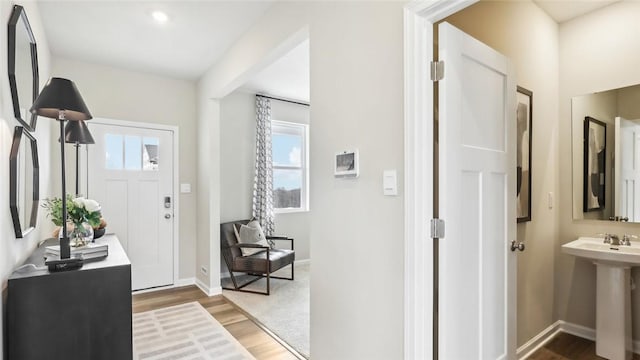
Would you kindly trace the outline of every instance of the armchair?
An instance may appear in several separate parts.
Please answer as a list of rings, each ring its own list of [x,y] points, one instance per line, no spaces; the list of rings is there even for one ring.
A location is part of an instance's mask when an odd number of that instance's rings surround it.
[[[234,230],[234,226],[246,225],[250,220],[240,220],[220,224],[220,238],[221,252],[230,275],[233,287],[223,287],[223,289],[268,295],[270,294],[270,279],[277,279],[294,280],[294,263],[295,259],[294,244],[294,239],[283,236],[267,236],[267,239],[271,246],[264,246],[256,244],[248,244],[238,243]],[[263,278],[266,278],[266,292],[243,289],[248,285],[253,283]],[[272,273],[289,265],[291,266],[291,278],[271,276]],[[290,249],[281,249],[275,248],[273,240],[283,240],[290,241]],[[254,276],[256,277],[240,285],[235,273],[244,273]],[[240,248],[260,248],[264,250],[251,255],[243,256]]]

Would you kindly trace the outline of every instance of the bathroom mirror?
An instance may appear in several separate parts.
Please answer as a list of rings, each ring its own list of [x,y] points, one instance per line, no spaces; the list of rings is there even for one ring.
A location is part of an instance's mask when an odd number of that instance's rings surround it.
[[[586,95],[573,97],[571,103],[573,174],[573,219],[586,219],[640,222],[640,84]]]
[[[27,131],[23,127],[15,126],[14,135],[10,153],[10,210],[14,227],[15,235],[18,238],[22,238],[35,228],[36,224],[39,205],[39,170],[37,144],[36,139]]]
[[[23,7],[15,4],[8,25],[8,74],[15,118],[26,128],[30,131],[34,131],[36,126],[37,115],[29,113],[29,110],[39,93],[38,63],[36,42]]]

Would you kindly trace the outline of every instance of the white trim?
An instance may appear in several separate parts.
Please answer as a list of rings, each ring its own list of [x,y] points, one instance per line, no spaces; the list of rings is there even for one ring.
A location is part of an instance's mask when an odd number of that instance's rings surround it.
[[[132,291],[132,294],[140,294],[170,289],[183,287],[188,286],[195,285],[195,278],[191,277],[193,278],[188,278],[180,279],[173,284],[169,285],[151,288],[136,290]]]
[[[594,329],[579,325],[560,320],[560,330],[566,333],[570,334],[590,340],[595,342],[596,336],[596,330]],[[636,354],[640,354],[640,340],[632,340],[632,351]]]
[[[517,360],[525,360],[535,352],[541,348],[558,334],[562,332],[593,341],[595,341],[596,335],[595,329],[590,328],[572,323],[561,320],[558,320],[517,349]],[[633,353],[640,354],[640,340],[633,340]]]
[[[99,124],[115,126],[129,127],[145,129],[149,129],[171,131],[177,131],[179,127],[178,126],[161,124],[131,121],[106,118],[97,118],[99,117],[91,119],[90,122],[92,124]]]
[[[295,208],[274,208],[274,214],[284,214],[299,213],[303,213],[310,212],[310,210],[309,209]]]
[[[174,287],[182,287],[186,286],[195,285],[195,277],[191,277],[189,278],[185,278],[176,280],[173,286]]]
[[[561,320],[557,322],[559,325],[560,331],[573,335],[586,339],[593,341],[595,341],[596,333],[595,329],[590,328],[579,325]]]
[[[433,197],[433,90],[429,75],[429,64],[433,57],[433,23],[469,6],[478,0],[437,0],[435,1],[412,1],[404,7],[404,60],[405,120],[404,124],[405,182],[405,271],[404,282],[405,286],[404,299],[404,355],[406,359],[431,358],[433,350],[433,252],[432,243],[428,237],[426,222],[433,216]]]
[[[172,133],[173,151],[173,179],[172,177],[173,185],[172,195],[173,203],[173,257],[173,280],[174,284],[179,283],[179,269],[180,259],[179,255],[180,235],[180,212],[179,169],[179,127],[177,126],[152,123],[136,122],[132,121],[103,118],[93,118],[91,121],[92,124],[99,124],[111,126],[119,126],[133,128],[147,129],[167,131]],[[85,180],[85,184],[88,185],[88,175],[85,170],[83,176]],[[88,169],[88,164],[87,162],[85,168]],[[88,157],[87,155],[86,160],[88,163]]]
[[[521,346],[517,350],[517,359],[522,360],[526,359],[556,336],[560,331],[561,333],[560,327],[561,321],[558,321],[548,327]]]
[[[223,294],[222,293],[222,287],[220,286],[210,288],[204,283],[199,279],[195,279],[195,285],[201,290],[209,297],[219,295]]]

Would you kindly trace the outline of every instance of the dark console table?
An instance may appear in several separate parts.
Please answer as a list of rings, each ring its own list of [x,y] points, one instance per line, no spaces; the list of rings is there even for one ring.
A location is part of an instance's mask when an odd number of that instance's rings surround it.
[[[6,332],[7,355],[9,360],[75,360],[132,360],[132,309],[131,286],[131,264],[115,235],[107,235],[95,241],[109,244],[109,256],[103,260],[87,263],[79,270],[50,273],[44,264],[44,247],[57,244],[55,239],[48,240],[37,249],[10,277],[8,281],[6,312],[7,325]]]

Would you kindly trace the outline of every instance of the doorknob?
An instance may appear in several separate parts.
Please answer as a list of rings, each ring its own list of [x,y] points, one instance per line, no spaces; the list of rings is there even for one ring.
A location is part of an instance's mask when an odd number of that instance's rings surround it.
[[[164,215],[165,220],[166,219],[170,219],[171,218],[171,214],[168,213]]]
[[[510,246],[511,251],[515,251],[518,250],[522,252],[525,250],[525,244],[522,242],[516,243],[516,242],[514,239],[511,243],[511,248]]]

